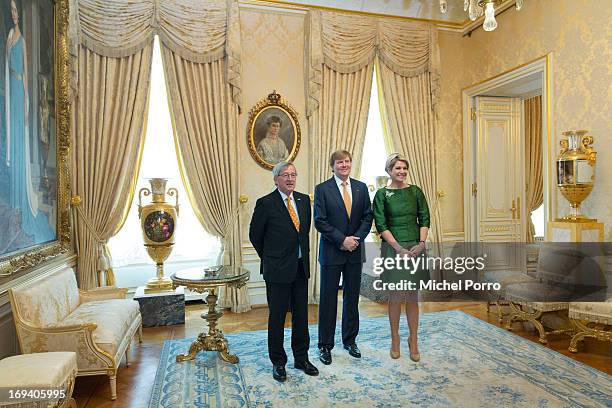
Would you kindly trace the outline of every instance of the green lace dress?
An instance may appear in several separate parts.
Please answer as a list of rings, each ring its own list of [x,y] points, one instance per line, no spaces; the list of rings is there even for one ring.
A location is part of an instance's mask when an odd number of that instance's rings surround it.
[[[430,227],[430,216],[427,202],[421,189],[414,185],[399,189],[392,189],[384,187],[376,192],[373,202],[373,208],[375,224],[379,234],[388,229],[401,246],[408,249],[417,244],[420,238],[420,227]],[[419,286],[419,280],[429,280],[429,271],[424,267],[420,267],[412,275],[410,270],[402,269],[385,269],[381,276],[381,281],[397,283],[402,280],[414,281]],[[381,247],[381,257],[395,257],[397,251],[383,241]],[[421,254],[423,258],[421,265],[425,266],[425,252]]]

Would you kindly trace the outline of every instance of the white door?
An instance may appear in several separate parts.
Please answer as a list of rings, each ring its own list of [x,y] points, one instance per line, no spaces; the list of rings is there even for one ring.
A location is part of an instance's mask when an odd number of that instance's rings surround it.
[[[523,239],[524,199],[524,133],[521,128],[521,101],[517,98],[495,97],[475,97],[475,106],[476,137],[474,162],[476,178],[472,197],[475,201],[476,230],[474,236],[481,242],[495,242],[508,244],[491,246],[500,253],[489,253],[488,267],[494,269],[514,266],[522,267],[525,262],[520,243]]]

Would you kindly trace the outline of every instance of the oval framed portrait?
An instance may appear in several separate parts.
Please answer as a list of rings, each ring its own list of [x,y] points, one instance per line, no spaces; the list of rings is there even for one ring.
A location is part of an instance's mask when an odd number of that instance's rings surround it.
[[[259,165],[267,169],[271,169],[278,163],[282,161],[293,161],[297,155],[301,142],[301,134],[297,114],[293,108],[283,101],[280,95],[274,91],[258,103],[250,110],[247,131],[247,141],[250,153]]]

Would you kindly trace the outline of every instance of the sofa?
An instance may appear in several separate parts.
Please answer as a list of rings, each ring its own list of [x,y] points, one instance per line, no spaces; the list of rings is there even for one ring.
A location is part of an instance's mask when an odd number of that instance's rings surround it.
[[[21,353],[36,353],[56,351],[72,351],[77,354],[78,376],[107,375],[110,381],[111,399],[116,400],[116,377],[118,368],[123,356],[126,355],[126,365],[129,365],[128,352],[132,341],[138,333],[141,342],[142,322],[138,302],[125,299],[127,289],[110,288],[106,287],[87,291],[78,290],[75,274],[72,268],[64,268],[41,279],[9,289],[9,295]]]

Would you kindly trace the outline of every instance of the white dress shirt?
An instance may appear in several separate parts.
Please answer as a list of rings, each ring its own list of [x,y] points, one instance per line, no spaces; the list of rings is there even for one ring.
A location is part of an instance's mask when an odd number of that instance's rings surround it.
[[[335,180],[340,193],[340,197],[344,197],[343,192],[343,188],[342,183],[343,181],[334,174],[334,178]],[[351,199],[351,204],[353,200],[352,194],[350,176],[346,181],[347,184],[346,187],[348,191],[349,195]]]

